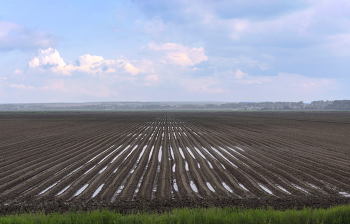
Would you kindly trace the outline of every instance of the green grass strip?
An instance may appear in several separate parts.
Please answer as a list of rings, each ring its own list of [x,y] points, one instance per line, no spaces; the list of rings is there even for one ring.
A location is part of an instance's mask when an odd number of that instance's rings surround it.
[[[87,212],[71,212],[62,214],[56,213],[46,214],[42,212],[34,213],[28,213],[5,216],[0,216],[0,223],[12,224],[16,223],[33,224],[41,223],[64,224],[113,223],[198,223],[202,224],[209,223],[269,223],[284,223],[289,224],[310,223],[321,223],[325,224],[332,223],[350,223],[350,205],[345,206],[339,206],[326,209],[314,209],[306,208],[302,210],[289,210],[281,211],[270,209],[257,209],[219,208],[202,208],[190,209],[186,208],[180,209],[175,209],[170,212],[158,214],[159,213],[142,213],[123,215],[117,212],[111,212],[107,210]]]

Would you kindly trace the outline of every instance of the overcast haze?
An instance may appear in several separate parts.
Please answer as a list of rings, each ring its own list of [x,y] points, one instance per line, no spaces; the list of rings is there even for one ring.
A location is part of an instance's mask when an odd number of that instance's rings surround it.
[[[85,1],[32,1],[0,0],[0,103],[122,101],[171,101],[209,101],[293,101],[334,100],[349,99],[350,51],[350,0],[273,1],[268,0],[170,1]]]

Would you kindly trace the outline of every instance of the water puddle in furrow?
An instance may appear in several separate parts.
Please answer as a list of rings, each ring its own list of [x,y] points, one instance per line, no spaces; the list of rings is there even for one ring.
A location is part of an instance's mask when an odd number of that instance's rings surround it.
[[[246,151],[241,148],[237,146],[234,146],[237,148],[242,151]]]
[[[222,184],[226,190],[227,190],[231,193],[233,193],[232,189],[224,182],[222,182]]]
[[[172,159],[175,160],[174,157],[174,153],[172,147],[170,147],[171,155]]]
[[[106,166],[100,170],[99,173],[100,174],[107,169],[108,166]]]
[[[118,148],[114,150],[102,159],[101,160],[98,164],[99,164],[105,160],[107,158],[113,153],[121,147],[120,145]],[[107,150],[115,146],[115,145],[112,146],[107,149]]]
[[[195,149],[198,153],[199,154],[200,154],[205,161],[207,161],[207,162],[209,165],[212,170],[213,168],[212,164],[208,161],[207,160],[205,156],[202,154],[198,148],[194,147]]]
[[[153,145],[149,156],[149,158],[147,164],[143,172],[139,181],[136,189],[135,189],[133,197],[135,198],[137,194],[138,193],[142,183],[142,181],[147,170],[149,162],[151,158],[153,151],[154,147]]]
[[[294,187],[298,189],[307,193],[309,193],[307,190],[295,184],[291,183]]]
[[[88,186],[90,184],[86,184],[78,190],[74,195],[73,197],[75,197],[82,193]]]
[[[197,187],[192,180],[191,182],[190,180],[190,185],[193,191],[196,191],[194,192],[198,193],[198,191]]]
[[[239,168],[237,166],[230,161],[221,153],[216,149],[212,147],[212,149],[216,152],[223,158],[233,166],[236,168]]]
[[[259,183],[257,184],[266,192],[272,195],[274,195],[271,190],[266,187],[263,185]]]
[[[47,188],[42,191],[37,195],[39,195],[43,194],[56,185],[58,185],[56,184],[60,182],[58,181],[56,182]]]
[[[162,146],[160,146],[160,149],[158,155],[158,162],[161,163],[162,151]]]
[[[83,174],[84,175],[88,173],[97,166],[95,165],[92,167]]]
[[[176,179],[173,179],[173,183],[174,189],[177,193],[178,191],[178,185],[177,187]]]
[[[200,169],[200,165],[201,164],[197,163],[199,169]]]
[[[157,190],[157,182],[160,171],[161,160],[162,152],[162,147],[161,145],[159,150],[158,157],[158,161],[157,170],[156,177],[154,181],[152,192],[152,196],[151,198],[152,200],[155,196],[155,194]]]
[[[105,185],[103,184],[101,184],[93,194],[91,198],[92,198],[96,197],[98,193],[103,189],[101,188]]]
[[[71,185],[71,184],[67,186],[58,193],[55,195],[58,196],[65,192]]]
[[[212,186],[209,182],[206,182],[207,187],[213,192],[215,192],[214,188]]]
[[[192,152],[187,146],[186,148],[189,153],[193,158],[194,160],[195,158],[195,157]]]
[[[223,168],[224,169],[226,169],[224,165],[219,162],[216,158],[217,157],[215,157],[205,148],[203,148],[206,152],[220,164]],[[212,167],[212,166],[211,165],[211,167]]]
[[[238,183],[240,187],[247,191],[249,191],[243,184],[239,183]]]
[[[346,192],[340,192],[338,193],[345,197],[350,197],[350,193]]]
[[[62,172],[68,168],[72,166],[78,162],[79,161],[77,161],[73,163],[64,168],[59,171],[58,171],[52,175],[54,176]]]
[[[175,172],[175,170],[176,164],[174,164],[172,168],[172,171]]]
[[[126,151],[124,150],[126,150],[131,146],[129,145],[121,151],[118,155],[116,155],[110,163],[112,163],[121,155]]]
[[[189,167],[187,161],[185,163],[185,167],[186,171],[189,171]]]
[[[184,160],[185,158],[184,154],[181,148],[179,146],[179,151],[180,153],[183,158]]]
[[[281,186],[277,185],[276,184],[277,187],[288,194],[292,194],[291,193]]]
[[[123,185],[119,186],[119,187],[113,196],[111,200],[112,204],[114,202],[116,198],[122,191],[124,187],[124,185]]]
[[[259,166],[261,166],[261,165],[250,159],[238,152],[230,147],[228,147],[229,149],[235,152],[248,160]],[[248,166],[249,165],[245,164],[246,165]]]
[[[136,148],[139,146],[137,144],[129,153],[119,165],[113,172],[113,173],[117,173],[116,172],[120,166],[131,154],[135,149]],[[121,155],[123,153],[119,153],[121,154],[117,155],[117,157]],[[114,159],[116,159],[115,157],[112,162],[111,163],[115,160]],[[127,149],[122,150],[124,151]],[[130,145],[127,147],[128,148]]]

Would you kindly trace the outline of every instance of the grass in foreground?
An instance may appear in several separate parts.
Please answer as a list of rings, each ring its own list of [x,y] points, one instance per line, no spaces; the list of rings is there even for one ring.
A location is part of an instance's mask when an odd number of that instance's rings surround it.
[[[306,208],[300,211],[293,210],[279,211],[271,209],[266,210],[262,209],[254,209],[220,208],[213,208],[205,209],[201,208],[191,209],[185,208],[172,210],[171,212],[159,214],[155,213],[143,213],[123,215],[117,212],[111,212],[107,210],[99,211],[94,211],[85,213],[81,212],[73,212],[61,214],[57,213],[53,213],[46,215],[42,212],[36,213],[22,214],[12,215],[4,217],[0,217],[0,223],[23,223],[27,224],[32,223],[72,224],[99,223],[202,223],[267,223],[324,223],[350,223],[350,205],[345,206],[340,206],[327,209],[312,209]]]

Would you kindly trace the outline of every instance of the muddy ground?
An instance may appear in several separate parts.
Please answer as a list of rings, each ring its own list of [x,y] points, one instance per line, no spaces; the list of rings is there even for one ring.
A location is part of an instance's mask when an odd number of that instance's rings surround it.
[[[126,213],[132,211],[162,211],[177,207],[241,206],[247,208],[252,208],[272,206],[277,209],[312,207],[327,207],[339,204],[350,204],[350,113],[346,112],[158,112],[71,112],[51,113],[0,113],[0,214],[20,211],[44,210],[48,211],[87,210],[102,208],[108,208]]]

